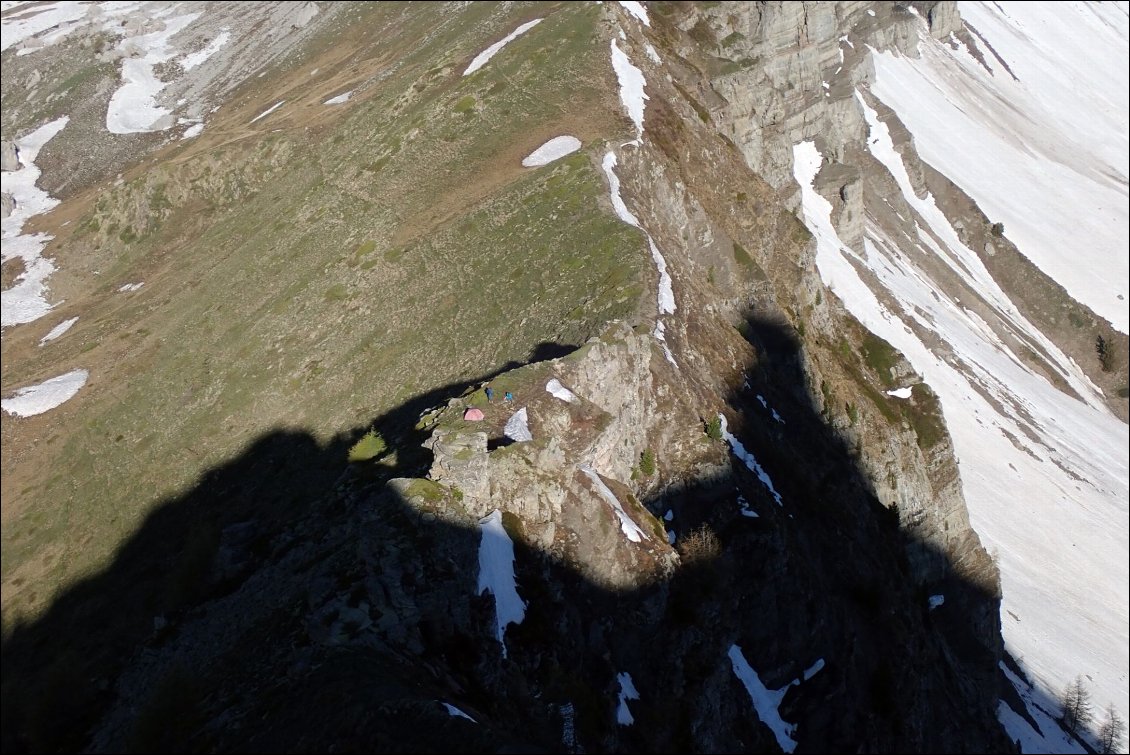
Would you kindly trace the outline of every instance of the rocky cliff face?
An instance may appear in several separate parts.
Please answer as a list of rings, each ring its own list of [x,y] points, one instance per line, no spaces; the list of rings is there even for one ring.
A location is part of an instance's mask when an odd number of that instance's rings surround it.
[[[678,224],[668,237],[680,268],[676,273],[682,295],[693,302],[691,309],[718,312],[736,322],[745,308],[758,318],[780,322],[800,333],[806,384],[831,425],[854,445],[878,500],[900,512],[904,526],[949,564],[968,562],[991,582],[992,569],[969,526],[950,444],[944,433],[933,430],[941,421],[937,404],[927,387],[904,416],[883,390],[894,385],[921,384],[912,367],[897,355],[879,356],[889,348],[848,324],[836,298],[828,295],[815,266],[812,246],[797,242],[788,226],[767,229],[764,208],[756,225],[737,215],[732,197],[796,208],[792,145],[813,138],[833,153],[851,151],[866,138],[867,127],[851,93],[869,78],[866,59],[852,48],[851,35],[858,35],[861,45],[914,47],[918,11],[908,5],[872,10],[864,4],[795,4],[696,8],[667,16],[674,65],[685,65],[678,86],[656,97],[678,113],[679,124],[668,147],[661,114],[657,149],[674,158],[685,187],[676,182],[666,197],[662,173],[654,167],[636,187],[661,235],[665,223]],[[841,239],[862,238],[864,173],[856,165],[834,162],[820,178],[833,185],[841,200],[834,210]],[[759,280],[739,283],[738,298],[719,297],[715,285],[701,286],[702,268],[713,262],[722,268],[732,248],[735,259],[750,250]],[[947,36],[957,21],[952,3],[924,6],[934,34]],[[924,551],[912,558],[924,582],[942,578],[949,567]],[[703,346],[688,330],[675,326],[684,337],[680,345],[693,354]],[[691,221],[684,205],[722,209]],[[705,227],[712,244],[697,244],[688,228]],[[713,141],[712,161],[688,159]],[[839,93],[822,84],[824,78],[837,82]],[[733,164],[735,145],[745,166]],[[692,71],[707,71],[706,79],[693,76]],[[715,134],[726,136],[724,147]]]
[[[802,284],[793,322],[803,321],[812,378],[839,429],[859,445],[860,461],[882,502],[896,502],[902,523],[934,548],[911,556],[916,567],[936,578],[955,565],[972,575],[991,567],[969,534],[970,515],[980,534],[1018,572],[1005,574],[1005,637],[1014,655],[1026,654],[1037,686],[1054,692],[1071,678],[1069,667],[1087,666],[1111,699],[1125,701],[1122,626],[1087,630],[1069,606],[1087,599],[1024,566],[1033,552],[1023,532],[1033,516],[1041,522],[1041,547],[1088,553],[1078,571],[1098,575],[1121,568],[1119,559],[1103,555],[1122,548],[1118,537],[1083,545],[1092,525],[1061,527],[1059,485],[1065,484],[1112,523],[1126,518],[1118,498],[1099,491],[1125,490],[1124,460],[1075,456],[1076,443],[1124,444],[1126,408],[1122,366],[1095,360],[1095,343],[1123,342],[1125,335],[1032,265],[1031,235],[1028,248],[965,193],[1014,202],[1018,186],[996,178],[1012,170],[1007,149],[974,150],[973,135],[950,139],[940,150],[938,135],[952,128],[952,111],[967,112],[986,132],[1010,111],[1026,112],[1039,132],[1055,132],[1058,115],[1033,117],[1024,97],[1041,91],[1047,74],[1019,71],[1031,47],[1000,52],[1010,33],[1027,42],[1037,24],[1075,28],[1094,45],[1103,38],[1074,19],[1010,19],[992,36],[994,9],[968,5],[972,18],[962,19],[952,3],[862,4],[800,4],[697,7],[669,16],[685,35],[678,51],[710,80],[693,94],[718,129],[729,136],[747,165],[765,179],[818,237],[816,261],[808,270],[834,294],[818,300],[815,280]],[[902,418],[916,431],[878,442],[866,410],[886,408],[854,391],[866,382],[851,365],[843,376],[823,345],[860,353],[863,373],[881,378],[872,388],[904,390],[920,408],[943,406],[955,443],[941,442],[919,415]],[[843,335],[839,302],[871,331],[890,340],[910,361],[880,359],[872,345]],[[1051,721],[1009,730],[1029,748],[1055,751],[1066,746]],[[981,186],[948,178],[939,167],[962,162],[991,165]],[[990,71],[983,78],[1017,90],[985,88],[986,96],[954,94],[966,90],[958,71]],[[1067,415],[1088,418],[1077,435],[1046,430]],[[1089,244],[1084,213],[1060,248]],[[1055,44],[1064,71],[1077,50]],[[1075,191],[1067,182],[1040,186],[1050,195]],[[1095,642],[1108,648],[1098,655],[1076,650]],[[814,156],[810,175],[801,169],[806,149]],[[1031,578],[1049,585],[1022,596]],[[1012,486],[1015,479],[1032,481],[1024,495]],[[909,69],[927,72],[912,81],[897,73]],[[955,87],[940,94],[931,88],[945,79]],[[1063,158],[1064,163],[1084,166],[1092,157]],[[973,396],[984,396],[986,404],[964,409]],[[935,391],[921,392],[915,369]],[[1041,706],[1013,706],[1022,717]],[[999,506],[1023,495],[1031,504]],[[970,428],[995,428],[990,436]],[[949,553],[945,565],[932,555]],[[1028,213],[1040,205],[1027,199]]]
[[[594,517],[607,499],[606,480],[619,487],[640,476],[639,465],[642,452],[662,450],[665,464],[687,472],[705,462],[704,455],[718,466],[722,461],[703,447],[698,418],[672,395],[671,386],[652,377],[654,340],[621,325],[568,357],[551,364],[539,363],[502,377],[499,384],[508,389],[521,385],[516,403],[486,406],[494,437],[485,432],[468,432],[463,426],[461,402],[455,402],[438,422],[427,444],[435,456],[428,478],[462,491],[465,511],[477,521],[496,509],[516,516],[530,545],[579,566],[582,572],[613,587],[629,589],[648,583],[674,566],[663,526],[641,507],[634,491],[623,504],[636,515],[648,538],[626,525],[646,548],[621,551],[624,534],[614,515]],[[499,416],[525,411],[534,442],[515,442],[506,436]],[[561,399],[545,388],[554,379],[560,387]],[[508,444],[489,453],[487,447],[501,442]],[[455,429],[450,428],[452,411],[458,421]]]

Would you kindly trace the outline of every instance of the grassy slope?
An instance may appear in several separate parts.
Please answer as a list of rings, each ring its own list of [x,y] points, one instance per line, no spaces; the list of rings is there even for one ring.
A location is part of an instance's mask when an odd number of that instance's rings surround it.
[[[383,410],[434,387],[484,374],[512,360],[524,360],[540,342],[578,343],[610,318],[631,316],[641,302],[647,268],[640,236],[607,211],[595,140],[620,128],[606,51],[595,30],[600,8],[590,5],[545,6],[488,19],[493,7],[473,3],[464,13],[443,15],[437,5],[365,4],[349,27],[322,42],[337,61],[339,81],[373,72],[349,106],[321,107],[322,92],[306,91],[304,80],[320,58],[314,50],[290,76],[274,75],[237,100],[235,116],[219,112],[199,145],[176,146],[101,200],[70,241],[104,265],[84,298],[70,300],[68,311],[84,314],[72,336],[5,362],[5,385],[19,384],[59,364],[91,366],[92,384],[44,434],[46,441],[17,459],[6,452],[4,498],[19,515],[7,517],[3,531],[4,619],[39,608],[52,592],[105,561],[158,501],[193,483],[202,470],[231,456],[263,431],[300,426],[323,438],[362,426]],[[586,142],[585,151],[544,169],[524,170],[518,160],[545,139],[571,132]],[[470,78],[460,75],[470,57],[525,19],[547,17]],[[291,105],[249,129],[246,118],[276,102],[282,86]],[[118,284],[146,280],[139,294],[115,294]],[[6,418],[5,445],[27,439]],[[123,230],[133,223],[145,226],[136,242]],[[348,60],[340,55],[342,44],[357,46]],[[50,471],[32,471],[47,458]],[[393,27],[395,38],[373,32]]]

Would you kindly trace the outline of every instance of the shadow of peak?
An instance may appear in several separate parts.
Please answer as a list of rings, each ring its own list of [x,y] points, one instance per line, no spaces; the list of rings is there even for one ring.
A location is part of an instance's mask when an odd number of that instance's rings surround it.
[[[554,342],[541,342],[531,350],[528,362],[533,363],[552,360],[566,356],[577,349],[579,345],[571,344],[565,344]]]
[[[755,348],[760,358],[786,360],[796,357],[802,350],[800,337],[793,325],[784,317],[776,316],[765,316],[748,311],[742,320],[738,330]]]
[[[399,405],[372,422],[396,450],[396,461],[370,479],[344,459],[364,427],[320,445],[308,432],[280,431],[254,440],[239,457],[208,472],[186,494],[160,502],[104,571],[62,592],[41,618],[8,631],[3,643],[3,750],[342,751],[773,751],[782,742],[763,721],[776,714],[789,726],[798,751],[1008,751],[995,716],[997,669],[991,613],[996,599],[951,570],[943,609],[929,609],[929,588],[911,574],[908,535],[879,503],[854,451],[805,392],[799,339],[777,321],[749,322],[759,357],[746,367],[750,385],[724,397],[737,434],[782,496],[779,505],[758,473],[699,430],[694,407],[657,406],[651,428],[601,409],[621,402],[587,393],[612,375],[654,385],[652,342],[623,328],[559,359],[438,388]],[[639,456],[623,441],[660,427],[685,424],[690,435],[647,435],[661,470],[680,444],[702,473],[655,483],[629,479]],[[489,449],[486,428],[462,419],[463,404],[484,405],[484,422],[502,425],[525,407],[534,439]],[[447,478],[436,473],[440,452],[415,452],[441,427],[456,437],[480,434],[482,444],[451,446]],[[505,535],[488,548],[479,519],[497,508]],[[514,403],[486,400],[484,382],[515,395]],[[546,390],[550,375],[575,392],[574,401]],[[770,714],[749,675],[778,701]],[[420,413],[445,406],[424,424]]]

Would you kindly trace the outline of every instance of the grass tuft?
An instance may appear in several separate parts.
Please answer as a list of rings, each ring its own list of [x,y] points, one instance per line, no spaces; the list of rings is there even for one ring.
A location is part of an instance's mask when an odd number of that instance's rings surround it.
[[[370,430],[350,448],[347,459],[351,462],[364,462],[379,457],[387,450],[387,444],[381,435],[374,430]]]

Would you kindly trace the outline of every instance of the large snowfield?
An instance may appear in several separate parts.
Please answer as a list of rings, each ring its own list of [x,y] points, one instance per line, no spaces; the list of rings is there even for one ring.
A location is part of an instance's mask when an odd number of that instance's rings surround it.
[[[990,72],[962,45],[952,46],[926,38],[918,59],[886,53],[874,55],[876,80],[871,90],[897,113],[913,135],[921,157],[967,192],[993,222],[1003,222],[1007,239],[1070,294],[1127,334],[1130,321],[1130,242],[1127,194],[1128,152],[1127,112],[1130,107],[1130,53],[1126,3],[998,3],[959,2],[961,16],[977,33],[973,35]]]
[[[1112,703],[1127,715],[1128,621],[1128,428],[1103,407],[1100,395],[1081,370],[1018,312],[972,251],[964,246],[932,197],[917,197],[886,125],[861,95],[856,97],[869,125],[868,148],[896,180],[919,228],[916,240],[891,240],[877,224],[867,222],[862,250],[843,245],[831,223],[831,205],[812,188],[823,159],[812,141],[794,147],[795,178],[802,188],[803,218],[817,240],[820,275],[859,320],[902,351],[939,396],[954,443],[972,524],[1000,566],[1003,592],[1002,625],[1006,646],[1044,695],[1056,696],[1076,675],[1083,675],[1100,710]],[[984,70],[963,47],[922,37],[920,59],[876,54],[877,81],[871,90],[905,122],[922,157],[965,189],[1025,254],[1075,296],[1125,332],[1127,277],[1126,110],[1127,4],[1098,7],[1074,3],[982,5],[962,3],[961,14],[1007,60],[1015,80],[986,48],[994,73]],[[939,261],[979,293],[1009,330],[1041,346],[1053,368],[1076,395],[1068,395],[1028,367],[982,319],[944,291],[926,263]],[[1031,751],[1060,752],[1065,743],[1050,731],[1042,735],[1018,716],[1001,712],[1002,724]],[[930,349],[911,326],[938,333],[944,345]],[[879,288],[872,290],[858,272],[860,265],[873,273]],[[893,296],[896,306],[884,306],[877,293]]]

